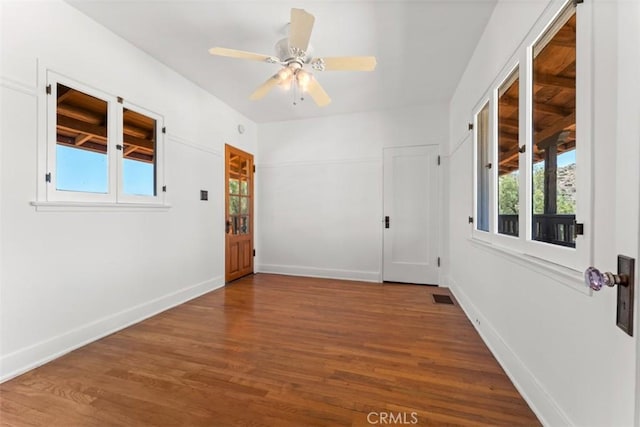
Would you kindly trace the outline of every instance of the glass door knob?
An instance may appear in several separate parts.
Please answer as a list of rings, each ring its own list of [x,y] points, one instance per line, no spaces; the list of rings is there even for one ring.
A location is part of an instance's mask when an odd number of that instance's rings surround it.
[[[619,275],[608,272],[602,273],[595,267],[588,267],[585,272],[585,282],[592,290],[599,291],[604,285],[612,287],[618,284],[623,286],[627,284],[627,280],[628,278],[624,275]]]

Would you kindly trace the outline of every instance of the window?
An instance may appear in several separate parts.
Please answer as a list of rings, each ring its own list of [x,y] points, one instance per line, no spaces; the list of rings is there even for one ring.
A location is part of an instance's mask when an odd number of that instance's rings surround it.
[[[589,6],[567,2],[563,5],[551,5],[514,54],[482,99],[474,115],[475,131],[474,168],[475,230],[486,233],[472,233],[475,237],[506,248],[578,270],[584,268],[590,257],[587,223],[578,228],[577,220],[588,221],[591,217],[591,111],[591,78],[592,74],[589,17],[592,12]],[[585,235],[578,235],[578,230],[585,230]]]
[[[489,210],[490,204],[489,200],[490,174],[491,165],[489,159],[489,103],[486,103],[476,116],[475,122],[476,134],[476,170],[477,198],[476,202],[477,230],[484,231],[489,231]]]
[[[156,196],[156,162],[157,158],[156,151],[156,145],[158,125],[157,120],[153,118],[128,108],[123,108],[122,181],[124,194],[136,196]]]
[[[228,183],[229,187],[228,192],[228,215],[227,222],[228,226],[227,233],[235,235],[250,233],[250,212],[252,201],[252,196],[249,191],[252,171],[252,162],[250,158],[243,157],[237,153],[236,154],[230,153],[228,156]]]
[[[49,71],[48,75],[47,126],[47,175],[46,200],[51,201],[126,203],[162,203],[159,189],[161,145],[159,138],[162,120],[161,116]]]
[[[562,246],[575,247],[574,226],[576,210],[576,183],[575,179],[576,163],[575,159],[576,141],[576,16],[574,7],[568,7],[533,47],[532,131],[533,139],[533,161],[531,173],[533,177],[532,212],[532,239]]]
[[[107,134],[108,116],[108,102],[58,83],[56,93],[56,166],[57,176],[55,181],[57,190],[108,194],[108,139]]]
[[[517,237],[519,233],[519,173],[520,165],[519,160],[520,156],[519,135],[519,69],[516,68],[498,90],[497,116],[498,122],[498,233]]]

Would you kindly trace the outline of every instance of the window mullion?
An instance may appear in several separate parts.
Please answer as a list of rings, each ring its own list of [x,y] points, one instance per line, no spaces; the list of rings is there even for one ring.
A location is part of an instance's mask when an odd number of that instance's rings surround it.
[[[532,240],[532,233],[531,226],[532,222],[533,200],[533,181],[532,170],[534,146],[533,145],[533,105],[532,101],[533,95],[533,50],[530,46],[523,50],[523,58],[521,58],[522,70],[523,77],[520,82],[521,97],[520,102],[520,115],[519,119],[521,126],[519,130],[519,135],[525,146],[524,160],[522,157],[520,166],[521,176],[521,193],[520,191],[521,200],[519,216],[520,226],[520,235],[526,241]]]
[[[121,180],[122,160],[122,149],[117,149],[118,146],[122,147],[123,143],[122,126],[122,104],[118,103],[115,97],[110,102],[110,109],[111,115],[114,119],[109,124],[109,184],[111,199],[116,202],[120,202],[122,186]]]
[[[494,235],[498,233],[498,222],[497,217],[499,213],[498,207],[498,174],[497,172],[499,167],[498,162],[498,125],[497,127],[498,115],[497,113],[498,109],[497,104],[498,98],[496,89],[491,90],[489,120],[489,134],[488,157],[491,167],[488,171],[490,184],[489,189],[489,216],[490,220],[489,227],[489,231]]]

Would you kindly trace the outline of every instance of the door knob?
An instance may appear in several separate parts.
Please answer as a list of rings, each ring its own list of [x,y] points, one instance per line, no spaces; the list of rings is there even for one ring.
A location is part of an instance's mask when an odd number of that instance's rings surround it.
[[[587,285],[593,290],[598,291],[604,286],[613,287],[617,284],[617,298],[616,321],[617,326],[629,335],[633,337],[634,313],[635,263],[635,259],[622,255],[618,255],[618,263],[617,274],[609,272],[601,273],[596,267],[590,267],[586,269],[584,277]]]
[[[629,281],[629,276],[622,274],[616,274],[609,272],[601,273],[596,267],[588,267],[585,272],[585,282],[592,290],[599,291],[604,286],[612,287],[616,285],[627,286]]]

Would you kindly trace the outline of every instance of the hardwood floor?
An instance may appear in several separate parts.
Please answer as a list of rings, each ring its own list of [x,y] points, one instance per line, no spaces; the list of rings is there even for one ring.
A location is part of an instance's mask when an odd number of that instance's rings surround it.
[[[0,425],[84,426],[131,425],[192,426],[298,426],[379,425],[432,425],[540,425],[458,306],[434,304],[430,294],[448,294],[448,290],[424,286],[377,284],[261,274],[243,279],[86,346],[0,386]]]

